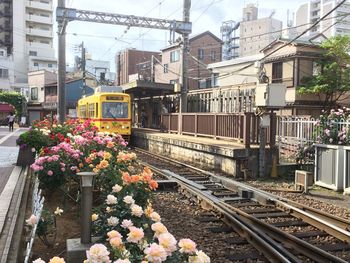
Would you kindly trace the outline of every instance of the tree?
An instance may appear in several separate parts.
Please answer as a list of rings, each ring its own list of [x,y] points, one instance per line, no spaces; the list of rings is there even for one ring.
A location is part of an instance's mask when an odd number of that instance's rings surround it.
[[[319,69],[318,73],[314,76],[304,79],[304,85],[298,88],[298,92],[301,94],[317,94],[322,102],[323,101],[324,108],[331,108],[341,101],[350,90],[350,36],[342,36],[338,35],[324,41],[320,46],[325,52],[321,59],[315,62]]]
[[[5,102],[10,104],[15,107],[16,113],[17,116],[21,116],[22,112],[23,103],[27,102],[26,101],[25,97],[21,94],[16,92],[0,92],[0,102]]]

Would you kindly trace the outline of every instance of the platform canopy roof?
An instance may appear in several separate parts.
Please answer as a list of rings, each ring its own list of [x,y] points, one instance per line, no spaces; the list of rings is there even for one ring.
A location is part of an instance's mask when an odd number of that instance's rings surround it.
[[[159,83],[151,82],[143,80],[136,80],[129,83],[125,84],[122,85],[124,92],[134,96],[134,98],[140,98],[149,97],[162,96],[170,94],[174,94],[174,85],[172,84]]]

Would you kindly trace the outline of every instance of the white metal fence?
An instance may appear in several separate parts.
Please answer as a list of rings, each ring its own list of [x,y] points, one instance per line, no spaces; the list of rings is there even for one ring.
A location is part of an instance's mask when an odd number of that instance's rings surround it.
[[[28,263],[30,259],[31,255],[31,252],[34,241],[35,236],[38,223],[40,219],[43,207],[44,202],[44,198],[41,194],[41,189],[39,189],[39,181],[36,177],[33,189],[32,200],[32,214],[37,218],[36,223],[32,226],[29,238],[26,249],[24,263]]]
[[[276,137],[278,142],[280,157],[281,162],[294,162],[299,150],[305,146],[313,143],[317,139],[320,134],[316,133],[318,132],[316,128],[319,119],[309,117],[309,116],[302,117],[298,116],[291,116],[287,117],[278,117],[277,122],[277,128]],[[336,128],[335,130],[339,132],[343,131],[344,132],[348,133],[350,129],[350,120],[342,119],[340,121],[336,122],[330,120],[329,124]]]

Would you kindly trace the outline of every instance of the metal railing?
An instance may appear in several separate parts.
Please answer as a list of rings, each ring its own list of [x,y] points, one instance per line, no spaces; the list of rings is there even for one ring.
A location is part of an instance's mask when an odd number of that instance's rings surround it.
[[[176,133],[186,135],[200,136],[213,138],[216,139],[232,139],[244,144],[247,148],[252,144],[259,144],[259,133],[260,117],[250,113],[172,113],[170,114],[162,114],[161,119],[161,128],[171,133]],[[274,126],[276,122],[272,120],[272,127],[267,128],[266,137],[266,142],[272,146],[274,145],[275,139],[275,132],[270,132],[275,130]],[[275,114],[271,116],[275,119]]]

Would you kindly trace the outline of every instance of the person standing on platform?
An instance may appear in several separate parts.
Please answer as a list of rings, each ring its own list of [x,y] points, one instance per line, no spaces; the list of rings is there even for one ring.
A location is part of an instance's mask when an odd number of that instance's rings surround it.
[[[10,115],[7,116],[9,128],[9,131],[13,131],[13,129],[14,121],[15,117],[11,111]]]

